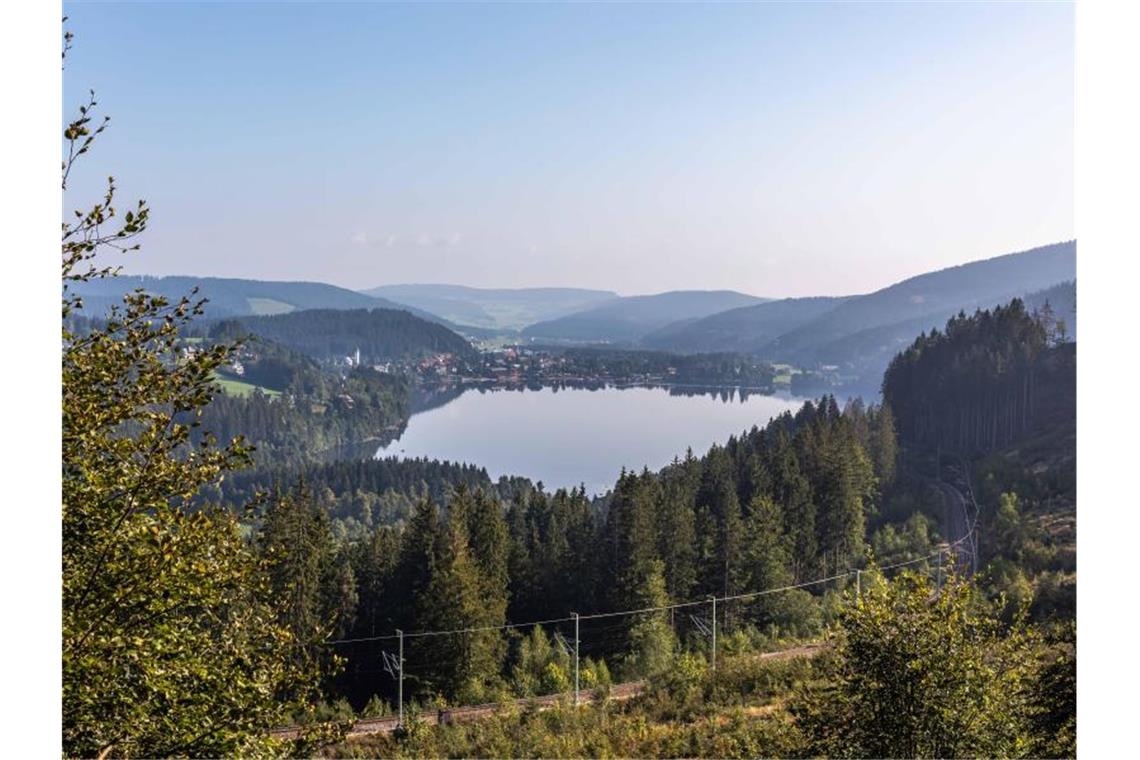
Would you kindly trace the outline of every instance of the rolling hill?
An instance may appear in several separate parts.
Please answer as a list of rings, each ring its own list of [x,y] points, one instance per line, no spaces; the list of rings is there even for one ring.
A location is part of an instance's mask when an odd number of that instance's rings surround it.
[[[556,319],[536,323],[523,329],[522,336],[534,340],[547,340],[586,343],[634,343],[654,331],[679,321],[697,319],[730,309],[761,303],[767,300],[735,291],[720,290],[716,291],[672,291],[654,295],[623,297]]]
[[[83,297],[86,311],[92,316],[105,313],[112,304],[120,304],[123,295],[137,289],[174,300],[190,293],[193,288],[198,287],[198,297],[210,299],[205,308],[207,317],[220,318],[253,315],[279,314],[309,309],[407,308],[398,304],[327,284],[314,282],[287,282],[211,277],[177,276],[156,277],[147,275],[125,276],[79,283],[76,292]]]
[[[953,313],[988,308],[1022,296],[1031,309],[1049,299],[1055,310],[1073,329],[1075,321],[1075,240],[970,263],[916,276],[869,294],[842,298],[786,299],[735,309],[696,320],[681,320],[645,335],[641,340],[643,347],[686,352],[747,351],[775,361],[806,367],[834,364],[843,376],[861,378],[875,385],[893,355],[910,344],[919,333],[942,326]]]
[[[1057,317],[1064,319],[1070,335],[1075,334],[1076,317],[1075,304],[1075,281],[1069,281],[1035,292],[1015,291],[988,301],[982,299],[961,308],[942,311],[903,321],[862,330],[839,337],[816,348],[815,355],[822,358],[820,363],[840,366],[845,374],[872,379],[877,385],[877,380],[895,354],[904,349],[921,333],[944,327],[946,319],[959,311],[970,313],[979,308],[990,308],[1007,302],[1015,297],[1022,298],[1029,310],[1040,309],[1048,300]],[[770,353],[776,349],[766,349]]]
[[[464,338],[439,323],[420,318],[403,309],[354,309],[350,310],[314,309],[275,315],[247,316],[224,322],[215,327],[214,337],[230,336],[241,329],[318,360],[324,361],[340,359],[353,354],[358,348],[365,364],[412,358],[437,353],[474,354],[474,349]]]
[[[212,277],[127,275],[78,284],[74,291],[83,297],[85,316],[96,317],[106,314],[112,305],[120,305],[123,295],[137,289],[176,300],[198,288],[198,297],[209,299],[204,310],[206,319],[222,319],[238,317],[282,314],[315,309],[389,309],[406,311],[419,318],[440,324],[471,339],[495,337],[503,330],[457,324],[432,312],[407,304],[323,283],[299,281],[291,282]]]
[[[911,339],[924,329],[942,325],[949,316],[961,310],[971,312],[977,308],[986,308],[1075,278],[1075,240],[961,265],[917,276],[872,293],[847,300],[819,317],[780,336],[761,349],[763,353],[802,365],[843,363],[834,353],[845,338],[879,330],[883,339],[875,349],[892,355],[897,348],[885,339],[897,327],[911,331],[913,324],[929,324],[910,335]]]
[[[779,336],[819,317],[849,299],[849,297],[807,297],[776,300],[728,310],[699,319],[675,322],[644,336],[639,343],[646,348],[682,352],[729,351],[754,353]]]
[[[362,292],[368,295],[385,299],[429,312],[460,326],[468,326],[493,330],[517,330],[533,323],[553,319],[617,299],[619,295],[610,291],[569,288],[542,288],[492,289],[440,284],[403,284],[379,286]]]

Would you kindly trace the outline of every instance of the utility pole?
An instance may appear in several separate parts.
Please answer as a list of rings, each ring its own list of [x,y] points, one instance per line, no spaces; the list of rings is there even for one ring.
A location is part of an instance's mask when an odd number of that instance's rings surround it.
[[[712,624],[711,641],[712,645],[711,668],[715,673],[716,665],[716,645],[717,623],[716,600],[716,596],[711,596],[712,606]]]
[[[579,614],[573,611],[572,615],[574,619],[575,632],[574,647],[574,703],[576,707],[579,703]]]
[[[404,728],[403,695],[404,663],[403,642],[403,634],[402,630],[397,629],[397,633],[399,644],[399,675],[398,698],[398,713],[399,717],[398,724],[400,728]]]

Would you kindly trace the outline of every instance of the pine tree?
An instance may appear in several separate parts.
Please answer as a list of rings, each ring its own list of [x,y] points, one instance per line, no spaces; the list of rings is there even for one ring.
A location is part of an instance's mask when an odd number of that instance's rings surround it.
[[[378,631],[389,631],[395,627],[392,612],[391,597],[398,591],[392,579],[399,556],[399,537],[393,527],[383,526],[374,530],[368,540],[360,542],[352,548],[351,556],[354,575],[357,580],[358,596],[359,600],[354,630],[358,636],[376,636]]]
[[[795,581],[802,581],[815,566],[817,550],[816,533],[816,507],[812,497],[810,485],[801,468],[794,448],[783,430],[778,430],[770,451],[768,468],[772,478],[772,499],[780,506],[784,522],[784,533],[788,541],[790,566]]]
[[[865,533],[866,510],[870,507],[875,485],[874,475],[868,457],[854,437],[849,427],[841,420],[836,419],[829,424],[817,422],[819,434],[815,438],[814,494],[819,505],[817,520],[818,545],[825,573],[841,573],[853,558],[861,554]]]
[[[676,651],[677,642],[669,623],[667,611],[637,613],[629,634],[630,648],[623,665],[623,676],[628,679],[649,677],[666,671],[671,664]],[[665,584],[663,563],[659,560],[652,560],[636,595],[638,608],[643,609],[669,605]]]
[[[440,523],[437,509],[428,501],[418,505],[405,535],[400,576],[408,581],[409,620],[414,622],[415,630],[443,631],[494,628],[504,623],[505,599],[487,600],[484,594],[494,581],[483,574],[478,560],[471,554],[467,523],[472,504],[469,494],[464,493],[451,507],[446,521]],[[405,645],[409,665],[405,674],[421,694],[436,694],[462,701],[479,700],[488,685],[498,677],[504,648],[500,631],[479,630],[443,636],[413,637]]]
[[[706,458],[696,502],[698,532],[701,542],[701,560],[699,589],[705,593],[723,596],[742,590],[745,582],[740,551],[743,534],[741,510],[733,477],[731,459],[725,448],[714,446]]]
[[[757,591],[782,587],[792,582],[792,574],[788,568],[787,543],[783,531],[783,517],[779,505],[769,497],[758,496],[750,503],[745,525],[744,561],[748,576],[748,589]],[[759,597],[750,604],[752,614],[759,625],[764,626],[777,620],[782,599],[779,595],[767,595]]]
[[[657,552],[664,564],[667,591],[671,599],[685,600],[689,598],[697,581],[697,540],[693,503],[696,493],[696,466],[691,454],[684,463],[677,462],[662,475],[661,503],[657,513]]]
[[[331,575],[325,586],[322,604],[332,622],[331,627],[332,636],[339,638],[347,636],[355,626],[360,600],[357,580],[349,554],[345,552],[339,552],[331,565]]]
[[[886,489],[894,482],[897,465],[898,449],[894,416],[889,405],[884,403],[875,410],[872,420],[870,442],[867,448],[872,459],[874,470],[880,489]]]
[[[328,515],[314,500],[304,483],[299,483],[292,491],[278,495],[267,511],[258,538],[258,545],[267,567],[271,587],[283,603],[281,621],[305,646],[295,651],[297,656],[322,661],[328,656],[321,643],[345,621],[337,620],[337,607],[342,615],[346,613],[338,601],[333,600],[328,588],[333,582],[334,547]],[[355,583],[347,593],[355,597]]]
[[[657,559],[656,552],[657,544],[653,518],[654,483],[648,473],[643,477],[623,472],[614,490],[606,522],[604,567],[606,571],[605,587],[607,607],[616,610],[633,608],[636,604],[639,592],[651,570],[652,562]]]
[[[482,585],[482,597],[495,617],[505,618],[509,588],[509,565],[510,539],[502,508],[498,502],[480,490],[470,497],[470,506],[465,509],[465,522],[471,553],[479,568]],[[466,486],[461,486],[452,502],[452,507],[468,498]]]
[[[438,559],[441,553],[439,545],[442,540],[438,509],[434,503],[422,498],[415,506],[400,537],[399,559],[394,573],[394,587],[399,593],[392,596],[391,603],[396,627],[411,631],[417,623],[415,604],[417,599],[424,597],[437,570]]]

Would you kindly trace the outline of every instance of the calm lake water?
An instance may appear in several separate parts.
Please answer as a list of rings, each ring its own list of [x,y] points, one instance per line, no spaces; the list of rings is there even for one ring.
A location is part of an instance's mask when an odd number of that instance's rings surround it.
[[[682,395],[664,388],[606,388],[596,390],[576,389],[505,390],[472,389],[438,407],[413,414],[400,438],[378,449],[376,456],[424,457],[477,464],[485,468],[493,480],[502,475],[518,475],[541,481],[548,490],[584,484],[588,494],[600,494],[612,487],[622,469],[662,468],[690,447],[699,457],[710,447],[784,412],[800,408],[803,400],[785,395],[770,396],[726,390],[710,395]]]

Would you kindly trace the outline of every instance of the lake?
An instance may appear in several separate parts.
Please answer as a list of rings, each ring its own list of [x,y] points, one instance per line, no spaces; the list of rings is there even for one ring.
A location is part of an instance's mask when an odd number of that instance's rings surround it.
[[[618,388],[611,386],[598,389],[544,388],[532,390],[471,389],[436,407],[413,414],[400,438],[378,449],[376,456],[423,457],[476,464],[485,468],[493,480],[502,475],[518,475],[542,482],[547,490],[584,484],[589,495],[602,494],[613,486],[622,468],[658,470],[691,447],[698,457],[708,448],[786,411],[798,409],[804,400],[787,395],[765,395],[726,389],[698,394],[659,387]]]

